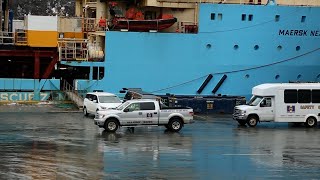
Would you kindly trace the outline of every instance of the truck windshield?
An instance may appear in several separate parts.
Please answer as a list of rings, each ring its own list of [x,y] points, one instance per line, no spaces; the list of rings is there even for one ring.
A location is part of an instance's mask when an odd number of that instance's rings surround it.
[[[257,106],[259,104],[263,97],[259,96],[253,96],[248,103],[249,106]]]
[[[120,110],[123,110],[126,106],[127,108],[127,104],[128,106],[130,102],[126,102],[122,104],[115,109],[122,111]]]

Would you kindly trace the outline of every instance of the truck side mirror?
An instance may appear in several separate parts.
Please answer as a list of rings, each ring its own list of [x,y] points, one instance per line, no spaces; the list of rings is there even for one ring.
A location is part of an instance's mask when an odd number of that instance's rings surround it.
[[[123,110],[125,111],[123,112],[129,112],[129,109],[127,108]]]
[[[97,100],[93,100],[93,103],[97,103]]]

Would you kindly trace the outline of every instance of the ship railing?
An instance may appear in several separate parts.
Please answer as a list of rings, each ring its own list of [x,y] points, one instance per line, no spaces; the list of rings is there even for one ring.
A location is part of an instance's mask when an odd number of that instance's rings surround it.
[[[20,45],[22,46],[27,45],[27,34],[26,30],[18,29],[16,29],[15,34],[15,43],[16,45]]]
[[[79,94],[78,90],[75,90],[75,88],[65,80],[63,80],[63,85],[62,89],[65,94],[65,96],[66,96],[76,104],[78,105],[78,107],[84,106],[83,105],[83,97]]]
[[[191,33],[195,34],[198,33],[198,27],[197,23],[192,22],[182,21],[183,22],[179,22],[178,24],[179,28],[178,26],[178,32],[183,33]]]
[[[14,45],[15,40],[14,39],[14,33],[12,32],[0,31],[0,45]]]
[[[95,32],[97,27],[97,22],[96,18],[83,18],[82,27],[82,31],[85,32]]]
[[[201,1],[197,0],[157,0],[158,2],[162,2],[179,3],[210,3],[214,3],[231,4],[260,4],[264,3],[264,4],[268,1],[266,0],[199,0]]]
[[[63,38],[59,38],[58,41],[59,61],[88,61],[88,54],[87,43],[87,39],[81,39]]]
[[[101,43],[94,42],[90,42],[89,43],[87,39],[81,39],[63,38],[59,38],[58,41],[59,61],[99,61],[103,60],[104,56],[104,51],[102,47],[103,47]]]
[[[89,4],[87,5],[94,4],[95,4],[99,1],[95,0],[86,0],[85,4]]]

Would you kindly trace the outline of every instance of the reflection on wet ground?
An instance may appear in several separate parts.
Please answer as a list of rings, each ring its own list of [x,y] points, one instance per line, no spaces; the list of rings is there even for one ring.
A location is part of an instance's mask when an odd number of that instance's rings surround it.
[[[319,178],[320,163],[319,128],[294,127],[285,123],[263,123],[254,128],[238,126],[229,116],[198,118],[195,124],[185,126],[180,133],[165,132],[163,127],[137,128],[133,132],[123,127],[118,133],[107,133],[93,125],[92,117],[86,118],[80,113],[47,113],[41,109],[33,112],[0,112],[0,179],[232,179],[292,178],[315,179]]]

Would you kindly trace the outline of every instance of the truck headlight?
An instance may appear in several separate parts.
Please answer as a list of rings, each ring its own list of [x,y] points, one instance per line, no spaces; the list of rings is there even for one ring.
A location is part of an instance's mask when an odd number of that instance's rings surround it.
[[[105,117],[105,115],[101,114],[96,115],[98,116],[98,119],[101,119]]]
[[[241,110],[240,113],[241,115],[245,115],[246,113],[246,111],[245,110]]]

